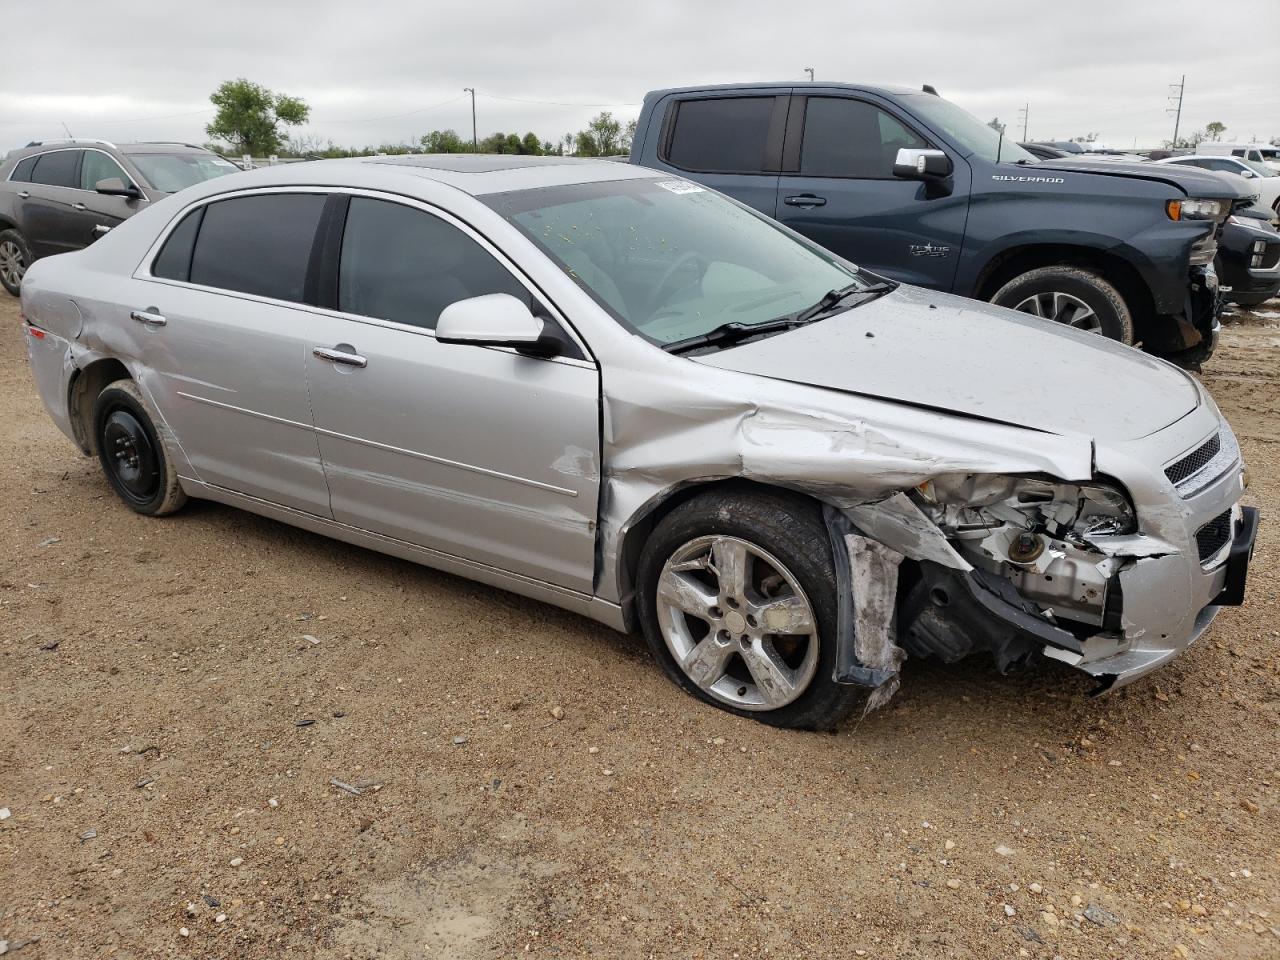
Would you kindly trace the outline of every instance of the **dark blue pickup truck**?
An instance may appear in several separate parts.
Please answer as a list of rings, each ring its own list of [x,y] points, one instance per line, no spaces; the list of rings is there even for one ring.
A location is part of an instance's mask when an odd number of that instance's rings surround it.
[[[1210,356],[1217,338],[1219,298],[1213,266],[1218,232],[1233,209],[1248,204],[1248,182],[1175,165],[1075,159],[1040,160],[934,91],[846,84],[733,84],[662,90],[646,95],[631,153],[631,162],[680,174],[738,199],[866,269],[905,282],[982,299],[1105,334],[1191,368]]]

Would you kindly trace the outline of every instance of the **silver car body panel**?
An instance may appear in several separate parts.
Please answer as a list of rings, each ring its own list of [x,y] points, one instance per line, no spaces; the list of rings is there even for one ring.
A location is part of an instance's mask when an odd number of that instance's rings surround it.
[[[1194,539],[1199,524],[1236,504],[1241,492],[1239,462],[1190,500],[1180,497],[1162,468],[1221,428],[1222,417],[1204,389],[1176,368],[1117,344],[983,304],[909,288],[803,329],[698,358],[671,355],[622,327],[529,240],[477,197],[534,187],[663,176],[631,165],[563,160],[468,173],[379,158],[270,167],[211,181],[155,203],[83,252],[37,262],[23,284],[24,309],[57,343],[32,342],[31,355],[42,397],[65,433],[67,384],[77,371],[106,356],[124,362],[154,407],[190,492],[556,603],[616,626],[631,625],[630,538],[666,500],[694,485],[739,477],[803,492],[846,512],[862,530],[905,556],[964,570],[969,564],[907,494],[942,474],[1025,474],[1084,482],[1103,475],[1123,484],[1137,508],[1141,532],[1108,548],[1125,566],[1125,634],[1088,645],[1076,665],[1106,675],[1137,675],[1196,637],[1223,577],[1200,566]],[[405,202],[444,216],[480,241],[547,304],[589,360],[532,358],[496,348],[443,344],[417,328],[152,278],[149,266],[168,229],[194,204],[243,190],[355,191]],[[339,371],[311,353],[343,344],[358,348],[369,368]],[[171,319],[162,329],[130,320],[128,311],[154,308]],[[216,315],[218,327],[179,332],[187,317]],[[296,383],[269,383],[268,371],[294,370]]]

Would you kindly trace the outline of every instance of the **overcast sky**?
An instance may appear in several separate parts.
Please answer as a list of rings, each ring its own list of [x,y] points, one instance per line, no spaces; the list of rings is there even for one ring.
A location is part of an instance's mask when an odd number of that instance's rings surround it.
[[[406,141],[436,127],[471,133],[470,104],[461,87],[476,87],[479,134],[531,130],[547,140],[578,129],[603,107],[628,120],[650,88],[706,82],[805,79],[804,68],[813,66],[818,80],[928,84],[985,120],[997,115],[1021,139],[1020,107],[1030,102],[1029,138],[1063,139],[1095,132],[1110,146],[1155,146],[1172,135],[1173,116],[1165,114],[1171,85],[1187,75],[1182,131],[1217,120],[1227,124],[1227,140],[1280,137],[1280,0],[1242,0],[1229,4],[1190,0],[1086,0],[1030,4],[993,0],[808,0],[804,3],[647,0],[625,4],[586,0],[474,0],[447,4],[418,0],[269,0],[187,3],[182,0],[122,0],[94,6],[83,0],[3,0],[10,13],[0,71],[0,149],[57,136],[205,141],[204,126],[213,115],[207,96],[221,81],[240,76],[302,98],[312,106],[312,120],[299,132],[346,146]]]

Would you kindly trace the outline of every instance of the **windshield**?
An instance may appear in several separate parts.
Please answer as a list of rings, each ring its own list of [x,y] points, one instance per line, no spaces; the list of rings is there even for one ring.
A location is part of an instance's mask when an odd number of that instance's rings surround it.
[[[518,191],[481,198],[526,235],[626,327],[663,346],[705,333],[727,323],[756,325],[807,309],[834,288],[874,285],[825,251],[794,237],[766,218],[688,181],[645,178]]]
[[[227,174],[237,172],[238,168],[230,162],[212,153],[188,153],[174,154],[152,153],[129,154],[130,159],[143,174],[154,189],[172,194],[195,184]]]
[[[943,98],[930,94],[906,94],[902,99],[909,101],[907,105],[959,146],[991,162],[996,162],[997,158],[1005,162],[1036,162],[1037,158],[1019,146],[1006,131],[1001,144],[1001,133],[971,114]]]

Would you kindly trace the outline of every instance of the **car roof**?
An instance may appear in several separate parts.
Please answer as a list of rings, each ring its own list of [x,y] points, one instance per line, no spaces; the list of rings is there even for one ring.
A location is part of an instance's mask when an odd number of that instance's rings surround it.
[[[192,190],[214,193],[276,185],[347,187],[389,190],[413,195],[424,180],[444,184],[474,196],[576,184],[674,176],[629,164],[614,163],[599,159],[506,155],[442,154],[414,154],[319,160],[270,166],[221,177],[186,189],[184,195],[192,196]]]
[[[927,93],[921,88],[904,85],[882,84],[868,84],[841,82],[803,81],[786,80],[788,81],[735,83],[704,85],[668,88],[652,91],[646,96],[646,100],[659,98],[669,95],[680,95],[694,93],[749,91],[756,89],[794,88],[798,90],[836,89],[856,91],[891,97],[905,95]]]

